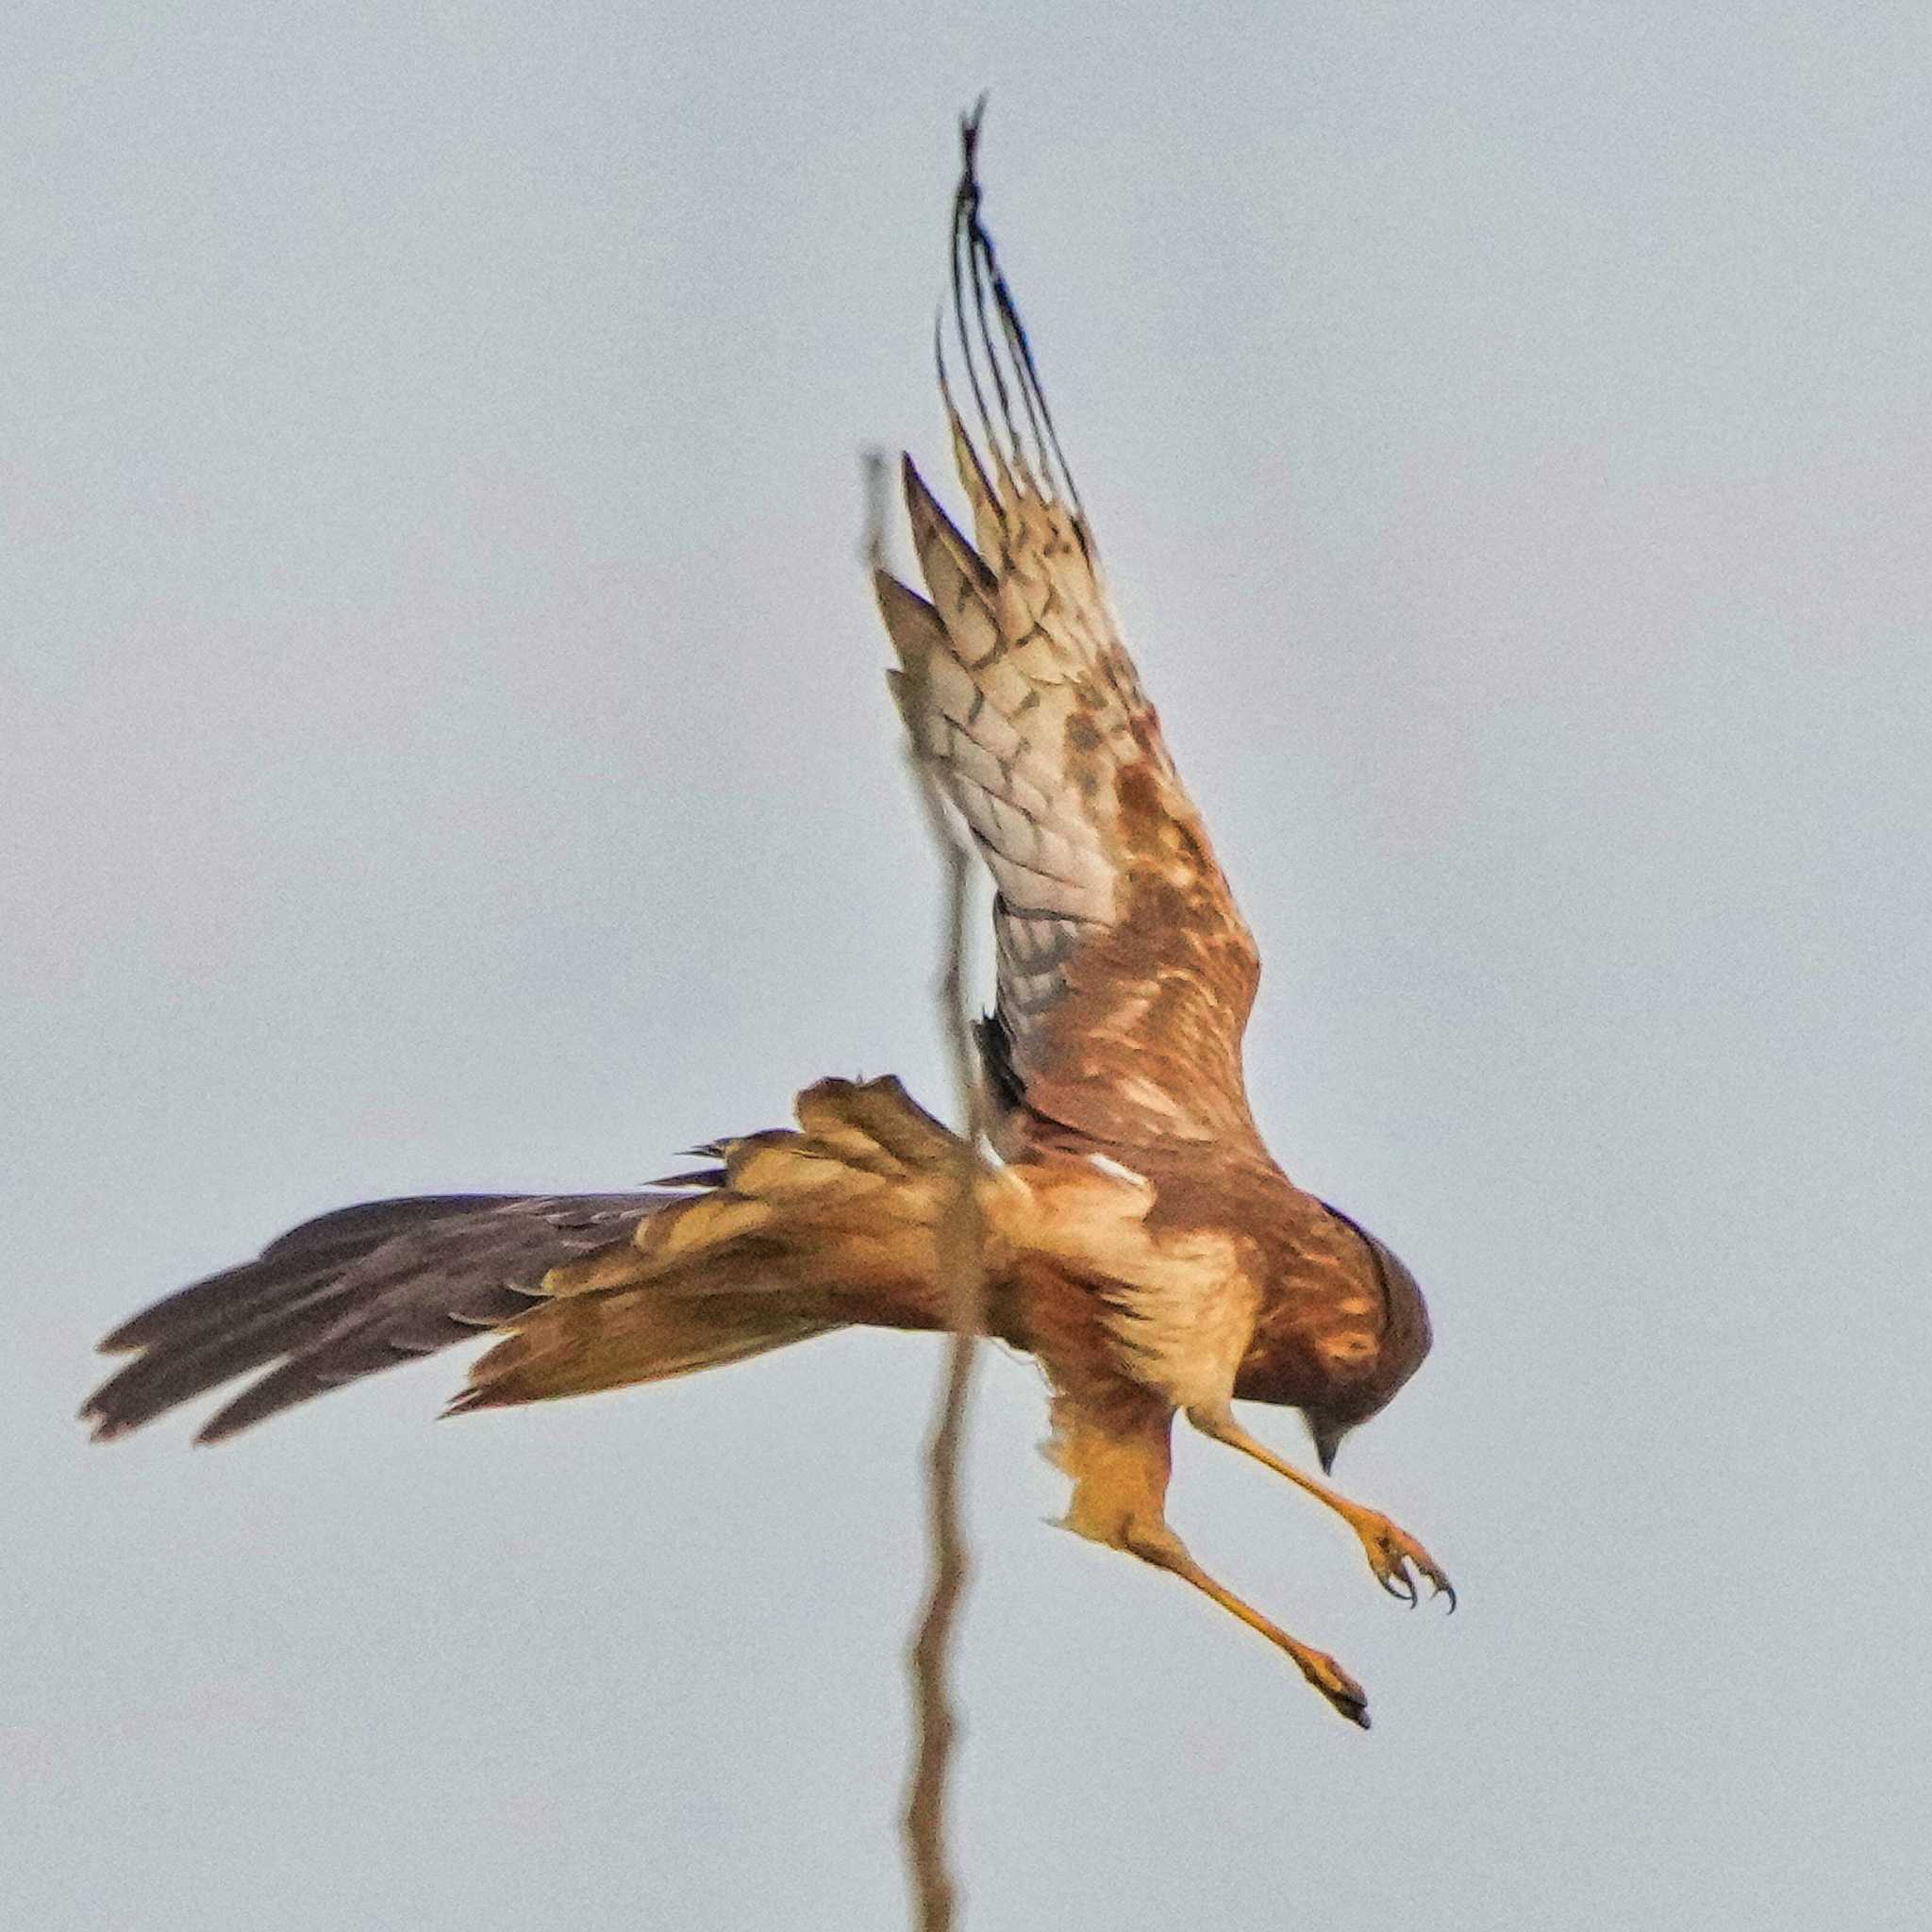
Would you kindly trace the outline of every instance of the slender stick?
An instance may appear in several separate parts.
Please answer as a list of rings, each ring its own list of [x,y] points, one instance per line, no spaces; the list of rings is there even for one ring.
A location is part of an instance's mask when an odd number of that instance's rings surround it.
[[[943,1377],[926,1456],[930,1589],[909,1654],[917,1719],[917,1748],[904,1815],[920,1932],[952,1932],[958,1891],[949,1863],[946,1823],[950,1771],[958,1730],[949,1682],[952,1642],[971,1569],[960,1509],[960,1460],[977,1337],[984,1325],[985,1283],[980,1250],[980,1211],[973,1187],[976,1133],[958,1161],[955,1192],[938,1230],[938,1262],[951,1324]],[[976,1127],[970,1032],[964,1014],[962,957],[968,874],[967,858],[921,774],[948,870],[947,961],[937,985],[970,1124]]]
[[[937,1264],[951,1332],[925,1460],[929,1585],[908,1657],[915,1712],[915,1751],[902,1821],[918,1932],[952,1932],[959,1900],[948,1850],[947,1818],[951,1770],[959,1730],[949,1682],[953,1641],[972,1567],[960,1508],[962,1450],[977,1339],[986,1325],[986,1284],[982,1255],[982,1216],[974,1189],[983,1133],[980,1090],[965,983],[966,924],[970,902],[971,858],[927,769],[908,746],[908,762],[934,845],[944,865],[945,903],[941,965],[933,986],[958,1094],[963,1139],[955,1166],[955,1189],[937,1230]],[[874,454],[867,459],[869,562],[878,568],[883,547],[884,465]]]

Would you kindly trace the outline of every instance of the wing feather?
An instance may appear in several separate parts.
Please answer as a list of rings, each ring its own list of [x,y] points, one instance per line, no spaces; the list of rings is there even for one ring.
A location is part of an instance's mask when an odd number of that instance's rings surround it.
[[[975,119],[965,125],[965,163],[955,205],[952,320],[979,435],[967,426],[941,353],[940,377],[956,462],[975,538],[969,542],[908,460],[904,473],[908,518],[927,597],[879,572],[877,599],[900,665],[891,684],[915,746],[969,828],[993,876],[998,997],[980,1038],[992,1090],[1008,1106],[1003,1145],[1074,1138],[1102,1143],[1254,1136],[1242,1082],[1241,1041],[1258,977],[1258,958],[1117,630],[1090,530],[1037,374],[1030,344],[979,214]]]
[[[681,1197],[655,1192],[586,1196],[440,1195],[366,1204],[322,1216],[276,1239],[257,1260],[208,1277],[151,1306],[106,1339],[104,1351],[135,1352],[134,1359],[93,1392],[81,1413],[100,1440],[116,1438],[250,1370],[280,1362],[220,1410],[201,1430],[199,1440],[211,1442],[329,1389],[508,1324],[528,1309],[547,1271],[632,1234],[645,1215]]]

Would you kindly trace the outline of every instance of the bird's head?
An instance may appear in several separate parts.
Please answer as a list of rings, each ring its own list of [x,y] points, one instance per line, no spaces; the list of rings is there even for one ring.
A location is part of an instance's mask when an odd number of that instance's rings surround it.
[[[1415,1372],[1428,1352],[1432,1334],[1422,1291],[1412,1274],[1391,1249],[1347,1215],[1324,1203],[1321,1204],[1352,1240],[1347,1242],[1351,1266],[1379,1304],[1381,1322],[1379,1342],[1355,1374],[1338,1382],[1321,1403],[1303,1407],[1324,1473],[1331,1471],[1342,1439],[1355,1427],[1381,1410]]]

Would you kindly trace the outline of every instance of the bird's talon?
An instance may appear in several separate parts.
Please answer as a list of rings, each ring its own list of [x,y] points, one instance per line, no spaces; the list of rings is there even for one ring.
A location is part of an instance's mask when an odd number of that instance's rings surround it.
[[[1453,1611],[1457,1595],[1445,1574],[1417,1541],[1384,1517],[1371,1516],[1357,1527],[1372,1571],[1386,1591],[1413,1607],[1420,1602],[1420,1582],[1427,1582],[1433,1594],[1447,1595]]]

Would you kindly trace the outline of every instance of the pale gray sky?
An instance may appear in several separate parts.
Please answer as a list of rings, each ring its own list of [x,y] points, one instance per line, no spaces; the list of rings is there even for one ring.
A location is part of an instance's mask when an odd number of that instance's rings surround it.
[[[1386,1235],[1431,1292],[1438,1354],[1339,1471],[1432,1545],[1464,1593],[1454,1620],[1391,1605],[1337,1524],[1226,1453],[1182,1444],[1173,1514],[1204,1557],[1365,1679],[1377,1729],[1350,1732],[1262,1645],[1166,1580],[1041,1525],[1059,1507],[1031,1369],[991,1361],[977,1419],[961,1838],[974,1929],[1907,1927],[1928,1894],[1925,1425],[1932,406],[1928,23],[1920,6],[1129,7],[17,5],[0,29],[1,958],[9,1274],[0,1684],[0,1918],[38,1928],[847,1926],[898,1922],[903,1643],[920,1578],[916,1453],[937,1354],[906,1340],[842,1338],[665,1389],[434,1425],[454,1357],[366,1384],[207,1454],[178,1419],[106,1452],[71,1423],[106,1325],[312,1212],[373,1193],[629,1184],[698,1138],[771,1124],[809,1077],[887,1070],[944,1096],[927,999],[934,873],[908,802],[856,545],[862,443],[943,454],[927,356],[960,107],[989,85],[988,201],[1145,674],[1269,961],[1249,1061],[1262,1124],[1291,1171]]]

